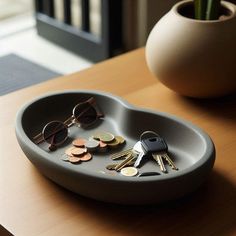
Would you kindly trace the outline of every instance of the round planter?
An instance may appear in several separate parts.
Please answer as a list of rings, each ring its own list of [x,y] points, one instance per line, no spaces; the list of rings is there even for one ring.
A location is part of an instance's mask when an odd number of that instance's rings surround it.
[[[236,66],[235,62],[236,54],[236,5],[222,0],[221,9],[223,17],[218,20],[195,20],[191,15],[194,11],[193,1],[188,0],[177,3],[153,28],[148,38],[146,46],[146,58],[148,66],[152,73],[166,86],[180,94],[192,97],[213,97],[225,95],[236,91]]]

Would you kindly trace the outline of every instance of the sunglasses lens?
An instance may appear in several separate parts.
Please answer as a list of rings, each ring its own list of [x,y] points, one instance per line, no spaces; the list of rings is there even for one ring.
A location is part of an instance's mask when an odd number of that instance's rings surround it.
[[[42,134],[43,132],[43,137],[46,142],[53,145],[59,145],[63,143],[66,139],[68,134],[68,130],[66,125],[63,123],[59,121],[53,121],[49,123],[44,127]]]
[[[74,116],[77,121],[78,122],[82,125],[90,125],[96,121],[97,119],[97,114],[96,110],[91,104],[87,103],[82,103],[80,104],[79,104],[74,108],[73,113]]]

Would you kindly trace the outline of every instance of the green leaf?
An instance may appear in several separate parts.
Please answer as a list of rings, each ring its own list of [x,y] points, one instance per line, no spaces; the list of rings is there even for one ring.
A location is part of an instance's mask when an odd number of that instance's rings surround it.
[[[217,20],[219,17],[220,4],[220,0],[208,0],[207,7],[206,16],[206,20]]]
[[[194,0],[195,14],[195,19],[204,20],[205,20],[206,11],[207,7],[207,0]]]

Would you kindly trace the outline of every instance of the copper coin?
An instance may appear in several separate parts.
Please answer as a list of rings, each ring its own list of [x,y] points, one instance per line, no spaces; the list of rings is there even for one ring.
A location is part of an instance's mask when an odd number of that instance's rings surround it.
[[[92,155],[89,153],[87,153],[82,156],[80,158],[81,161],[88,161],[92,159]]]
[[[99,147],[102,148],[106,148],[108,146],[107,143],[105,143],[101,141],[99,141]]]
[[[84,145],[87,140],[82,138],[78,138],[74,140],[73,140],[72,144],[77,147],[84,147]]]
[[[116,138],[118,140],[120,144],[122,144],[126,141],[125,140],[122,136],[115,136],[115,140]]]
[[[71,156],[70,155],[69,160],[70,162],[74,164],[79,163],[81,160],[79,157]]]
[[[72,151],[75,147],[73,146],[71,147],[70,147],[65,150],[65,154],[69,156],[73,156]]]
[[[78,156],[82,155],[88,151],[86,150],[88,149],[84,148],[75,147],[75,148],[71,150],[72,155],[74,156]]]

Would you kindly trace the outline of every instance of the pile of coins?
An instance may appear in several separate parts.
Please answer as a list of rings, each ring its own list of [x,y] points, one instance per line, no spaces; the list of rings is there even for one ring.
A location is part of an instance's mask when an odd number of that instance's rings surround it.
[[[122,144],[125,143],[125,139],[121,136],[116,136],[111,133],[105,132],[98,132],[93,135],[92,136],[90,139],[92,138],[94,140],[98,140],[100,144],[100,149],[101,147],[103,148],[108,147],[113,148],[117,147]]]
[[[81,162],[88,161],[92,159],[92,153],[97,152],[105,152],[109,150],[109,148],[113,148],[117,147],[122,144],[125,143],[125,139],[121,136],[116,136],[111,133],[105,132],[99,132],[97,133],[92,135],[88,140],[83,138],[78,138],[74,140],[73,139],[72,145],[74,145],[68,148],[67,148],[64,154],[61,159],[64,161],[69,161],[70,163],[77,164]]]
[[[92,154],[88,152],[87,148],[81,145],[80,147],[76,146],[73,146],[66,149],[65,153],[61,159],[64,161],[68,161],[73,164],[77,164],[81,162],[88,161],[92,159]]]

